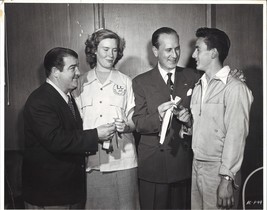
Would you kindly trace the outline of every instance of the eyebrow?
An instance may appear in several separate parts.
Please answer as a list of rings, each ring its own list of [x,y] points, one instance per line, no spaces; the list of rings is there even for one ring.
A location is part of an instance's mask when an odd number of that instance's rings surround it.
[[[77,64],[73,64],[69,66],[69,68],[78,66],[78,62]]]
[[[114,49],[118,49],[118,47],[113,48],[108,46],[102,46],[102,48]]]

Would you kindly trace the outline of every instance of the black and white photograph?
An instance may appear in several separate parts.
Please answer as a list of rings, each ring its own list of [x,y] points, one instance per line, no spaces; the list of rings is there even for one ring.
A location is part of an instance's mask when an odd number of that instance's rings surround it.
[[[224,1],[161,1],[110,1],[106,0],[98,1],[40,1],[9,0],[0,2],[0,81],[1,87],[0,98],[1,117],[0,126],[1,192],[0,209],[118,209],[122,210],[155,209],[266,209],[266,106],[266,2],[261,0],[244,1],[240,0]]]

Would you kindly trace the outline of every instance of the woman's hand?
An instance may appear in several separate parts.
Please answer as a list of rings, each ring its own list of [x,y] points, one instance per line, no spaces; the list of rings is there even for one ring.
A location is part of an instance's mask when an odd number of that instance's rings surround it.
[[[115,118],[115,124],[116,130],[120,133],[126,133],[130,131],[130,128],[128,124],[127,126],[127,124],[123,119]]]

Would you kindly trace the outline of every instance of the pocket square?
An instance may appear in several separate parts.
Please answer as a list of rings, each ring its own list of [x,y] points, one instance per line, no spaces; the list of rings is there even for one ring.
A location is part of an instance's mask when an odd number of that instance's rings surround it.
[[[192,89],[190,88],[187,92],[187,96],[191,96],[192,94]]]

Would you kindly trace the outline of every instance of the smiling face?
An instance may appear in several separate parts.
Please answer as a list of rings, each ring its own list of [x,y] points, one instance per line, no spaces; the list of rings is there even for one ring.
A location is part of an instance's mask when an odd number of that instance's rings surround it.
[[[80,72],[78,66],[78,59],[72,56],[68,56],[63,58],[64,64],[65,64],[61,72],[59,69],[56,73],[57,73],[57,80],[61,90],[66,93],[67,93],[76,88],[77,88],[78,84],[78,79],[80,75]]]
[[[177,66],[179,60],[180,54],[180,50],[179,39],[176,34],[172,33],[170,34],[166,34],[164,33],[160,35],[158,40],[159,44],[158,50],[154,45],[153,48],[153,52],[154,54],[158,59],[160,65],[164,70],[169,71],[173,69]]]
[[[212,59],[213,54],[213,50],[208,50],[208,48],[204,40],[206,39],[202,37],[199,37],[196,42],[194,54],[193,52],[192,56],[196,61],[196,68],[199,70],[205,71],[206,72],[209,68],[210,70]]]
[[[118,52],[117,41],[118,40],[114,39],[106,38],[108,39],[103,39],[99,44],[97,48],[96,54],[97,56],[97,65],[99,65],[103,68],[110,69],[114,66],[114,63],[117,57]]]

